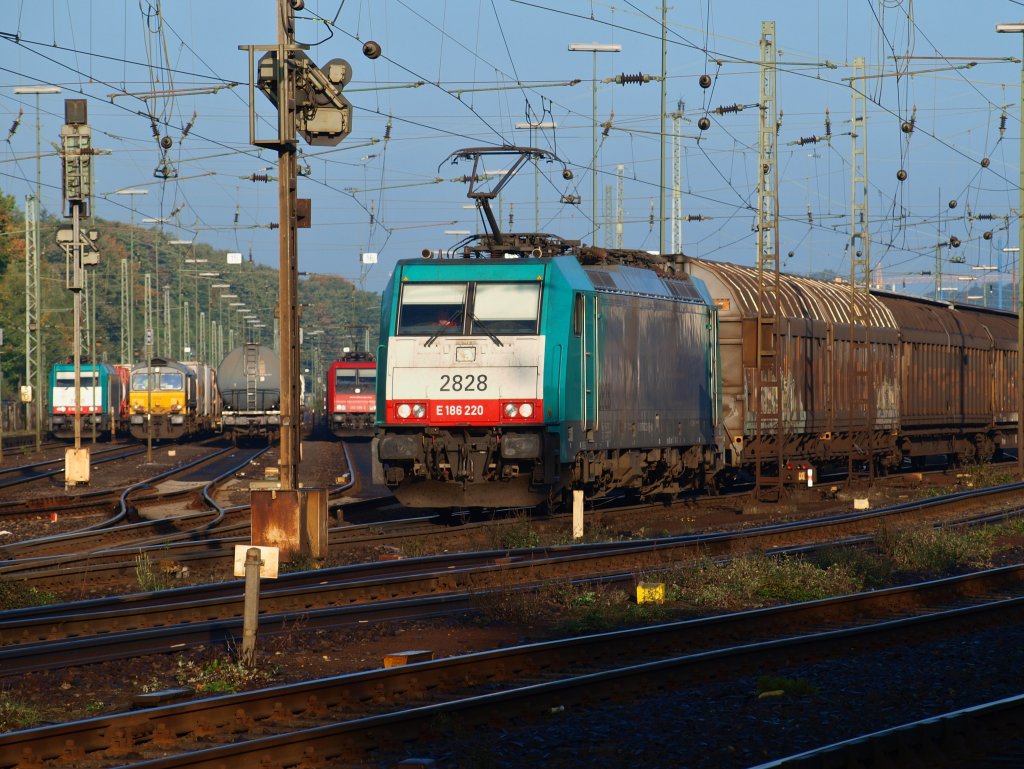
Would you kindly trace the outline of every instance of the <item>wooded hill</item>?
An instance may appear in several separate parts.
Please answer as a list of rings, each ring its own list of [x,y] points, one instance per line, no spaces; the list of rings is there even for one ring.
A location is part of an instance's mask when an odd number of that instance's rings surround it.
[[[144,337],[145,273],[152,275],[151,301],[161,314],[153,321],[158,353],[183,359],[182,309],[187,301],[189,309],[191,350],[198,351],[198,312],[205,313],[208,351],[211,318],[224,323],[224,354],[230,351],[228,328],[233,328],[235,347],[245,341],[245,321],[231,302],[240,302],[266,326],[248,331],[259,335],[253,339],[269,346],[274,343],[274,318],[278,294],[278,269],[256,263],[244,254],[241,264],[227,264],[227,253],[198,242],[191,245],[171,244],[176,237],[154,225],[137,225],[97,219],[82,223],[83,229],[98,231],[99,265],[89,271],[95,289],[96,359],[108,362],[138,362],[145,358]],[[350,281],[339,276],[316,274],[299,279],[300,323],[306,333],[302,365],[313,370],[313,356],[318,345],[325,368],[347,348],[366,349],[367,335],[371,352],[376,352],[380,295],[360,290]],[[0,326],[3,330],[2,365],[4,401],[14,398],[25,374],[25,226],[23,210],[15,197],[0,192]],[[71,227],[70,221],[44,212],[40,232],[43,353],[44,373],[55,362],[73,356],[73,295],[66,289],[64,252],[56,241],[56,230]],[[134,336],[131,361],[121,361],[121,262],[127,259],[133,265],[131,287],[134,300]],[[165,287],[170,288],[171,344],[165,339]],[[276,263],[277,253],[262,256]],[[237,298],[217,298],[224,293],[236,294]],[[216,284],[230,284],[231,288],[211,288]],[[216,278],[202,273],[220,273]]]

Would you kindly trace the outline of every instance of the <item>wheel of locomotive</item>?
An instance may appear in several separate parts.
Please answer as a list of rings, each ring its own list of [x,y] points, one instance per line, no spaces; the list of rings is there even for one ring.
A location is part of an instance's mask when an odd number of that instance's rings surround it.
[[[706,475],[705,477],[704,486],[709,496],[716,497],[721,494],[721,490],[719,486],[719,480],[717,476],[713,475]]]

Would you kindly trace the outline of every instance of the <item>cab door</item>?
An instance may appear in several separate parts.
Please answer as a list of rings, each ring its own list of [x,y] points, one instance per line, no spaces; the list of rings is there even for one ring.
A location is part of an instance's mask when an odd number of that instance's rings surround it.
[[[599,348],[597,295],[578,293],[574,307],[574,324],[580,338],[580,402],[581,420],[585,440],[589,443],[594,441],[594,434],[599,425],[599,367],[598,358]]]

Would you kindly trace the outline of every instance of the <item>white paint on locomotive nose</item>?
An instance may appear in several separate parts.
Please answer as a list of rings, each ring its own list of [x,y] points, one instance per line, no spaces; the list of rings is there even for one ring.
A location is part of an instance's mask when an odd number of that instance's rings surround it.
[[[476,360],[476,347],[461,346],[456,348],[456,362],[471,362]]]

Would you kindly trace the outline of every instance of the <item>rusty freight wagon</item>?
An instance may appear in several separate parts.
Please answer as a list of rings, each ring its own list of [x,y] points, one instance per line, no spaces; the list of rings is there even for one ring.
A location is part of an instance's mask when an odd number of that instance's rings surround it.
[[[864,323],[853,322],[850,286],[787,275],[780,276],[778,318],[765,318],[768,344],[777,354],[782,387],[766,392],[782,396],[770,402],[762,393],[762,411],[772,415],[758,426],[754,397],[757,368],[757,269],[687,258],[686,271],[705,283],[719,310],[723,425],[726,436],[722,454],[728,468],[748,467],[768,457],[782,456],[788,465],[812,465],[846,460],[850,455],[872,459],[879,470],[898,466],[906,458],[919,461],[926,455],[947,454],[957,460],[989,457],[1002,448],[1015,444],[1016,316],[1010,313],[875,292],[862,300]]]
[[[971,305],[944,303],[875,291],[874,296],[891,311],[900,331],[900,423],[899,446],[901,453],[917,461],[925,456],[946,454],[956,461],[987,460],[1000,454],[1003,448],[1016,447],[1018,410],[1016,389],[1017,341],[1017,316],[1013,313]]]

